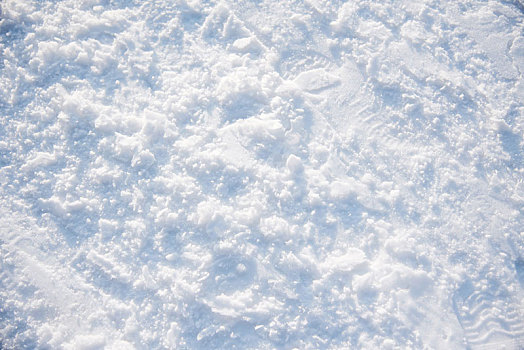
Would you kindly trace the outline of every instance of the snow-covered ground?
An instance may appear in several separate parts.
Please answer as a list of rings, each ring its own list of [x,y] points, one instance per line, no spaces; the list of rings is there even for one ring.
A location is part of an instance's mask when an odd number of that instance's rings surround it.
[[[521,0],[368,0],[241,1],[159,0],[3,0],[0,27],[0,349],[503,349],[524,348],[524,5]]]

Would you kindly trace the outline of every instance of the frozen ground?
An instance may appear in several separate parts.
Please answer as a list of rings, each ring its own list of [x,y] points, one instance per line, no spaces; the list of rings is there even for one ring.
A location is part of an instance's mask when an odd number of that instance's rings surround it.
[[[5,349],[216,349],[522,349],[524,345],[524,6],[520,0],[364,1],[309,0],[303,1],[141,1],[85,0],[44,1],[4,0],[1,4],[0,41],[0,348]]]

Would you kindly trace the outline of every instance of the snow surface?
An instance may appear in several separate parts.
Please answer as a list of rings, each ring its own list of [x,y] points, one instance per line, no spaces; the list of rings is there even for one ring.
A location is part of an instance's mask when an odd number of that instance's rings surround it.
[[[58,1],[2,0],[0,30],[0,348],[5,349],[336,349],[523,349],[524,340],[524,3],[519,0],[366,1],[310,0],[298,1],[112,0]]]

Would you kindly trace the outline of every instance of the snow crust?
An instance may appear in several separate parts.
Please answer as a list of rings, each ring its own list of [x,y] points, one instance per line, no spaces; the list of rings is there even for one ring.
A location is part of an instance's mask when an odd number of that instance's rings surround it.
[[[333,0],[277,1],[214,1],[4,0],[0,7],[0,349],[522,349],[524,341],[524,6],[520,0],[400,1]]]

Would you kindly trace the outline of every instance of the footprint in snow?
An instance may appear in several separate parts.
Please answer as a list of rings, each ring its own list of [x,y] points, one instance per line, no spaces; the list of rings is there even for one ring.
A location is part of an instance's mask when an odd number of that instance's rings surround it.
[[[467,282],[455,294],[453,298],[453,306],[459,322],[463,329],[467,348],[473,350],[482,349],[497,350],[495,349],[518,350],[524,350],[524,322],[518,301],[513,299],[507,291],[490,288],[481,290],[477,290],[471,282]]]
[[[246,257],[239,255],[224,255],[222,256],[217,256],[213,263],[208,281],[211,285],[213,290],[222,293],[228,293],[247,288],[254,280],[256,273],[256,267],[254,261]]]

